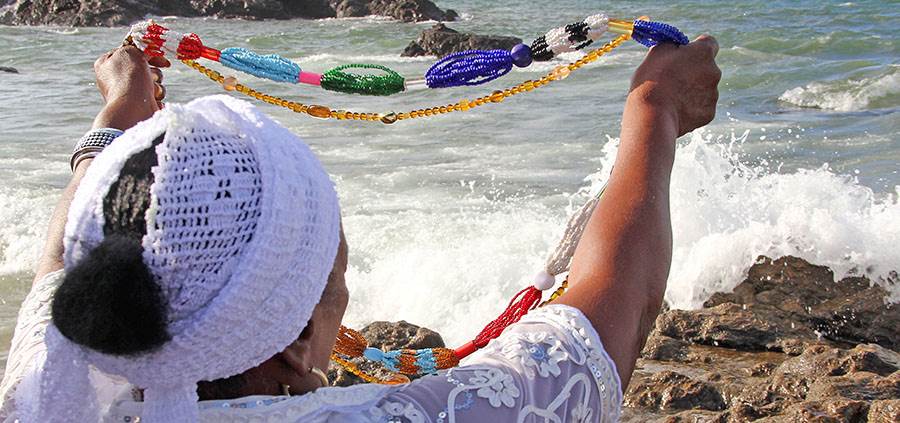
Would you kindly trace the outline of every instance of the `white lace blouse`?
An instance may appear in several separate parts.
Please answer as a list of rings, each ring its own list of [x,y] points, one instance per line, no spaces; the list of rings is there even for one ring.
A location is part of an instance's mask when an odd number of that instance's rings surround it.
[[[203,401],[199,403],[202,422],[400,422],[404,423],[503,422],[616,422],[620,414],[622,399],[621,385],[614,364],[605,351],[595,330],[579,310],[563,305],[550,305],[531,312],[483,349],[464,361],[462,366],[398,386],[368,385],[325,388],[300,396],[255,396],[226,401]],[[0,421],[15,422],[14,390],[25,373],[44,359],[43,332],[50,319],[50,298],[63,277],[62,271],[48,275],[37,283],[22,305],[3,381],[0,385]],[[128,395],[121,395],[116,399],[110,399],[104,422],[140,422],[141,403],[132,401]]]

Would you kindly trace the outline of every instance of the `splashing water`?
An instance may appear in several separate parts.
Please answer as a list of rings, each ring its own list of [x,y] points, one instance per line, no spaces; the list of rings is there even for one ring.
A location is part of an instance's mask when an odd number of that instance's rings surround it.
[[[746,141],[750,132],[722,135],[698,130],[679,146],[673,172],[671,196],[674,239],[673,259],[666,299],[674,308],[697,308],[714,292],[728,291],[742,281],[758,254],[778,257],[788,254],[831,267],[837,275],[864,274],[888,288],[895,301],[900,299],[900,285],[889,285],[887,279],[900,261],[900,251],[893,247],[900,235],[900,206],[897,194],[877,194],[851,177],[836,174],[826,166],[784,174],[772,172],[762,165],[754,167],[741,161],[737,147]],[[526,285],[560,236],[568,213],[603,185],[614,161],[618,140],[611,138],[604,147],[601,171],[586,177],[588,184],[570,197],[570,209],[546,207],[526,197],[493,202],[483,198],[470,198],[453,216],[421,210],[387,217],[353,216],[346,221],[352,249],[366,257],[348,273],[353,304],[364,304],[366,312],[349,309],[350,324],[364,324],[374,319],[407,320],[439,330],[451,344],[470,338],[483,323],[496,316],[511,295]]]

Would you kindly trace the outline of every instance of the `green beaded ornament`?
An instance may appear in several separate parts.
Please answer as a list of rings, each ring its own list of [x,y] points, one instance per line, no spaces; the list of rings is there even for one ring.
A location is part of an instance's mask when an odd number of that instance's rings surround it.
[[[327,90],[339,92],[367,95],[378,95],[383,96],[395,94],[405,90],[404,78],[396,72],[384,66],[369,64],[348,64],[336,67],[324,73],[321,78],[321,87]],[[344,72],[347,68],[370,69],[383,71],[385,75],[360,74]]]

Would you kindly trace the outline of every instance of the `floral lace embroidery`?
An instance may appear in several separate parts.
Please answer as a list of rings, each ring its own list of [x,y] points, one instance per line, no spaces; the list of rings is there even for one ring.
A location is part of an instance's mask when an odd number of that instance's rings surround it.
[[[562,388],[553,401],[544,408],[531,404],[527,405],[521,409],[517,421],[524,422],[528,416],[534,415],[542,420],[562,423],[563,421],[558,412],[559,408],[567,401],[575,397],[577,402],[576,407],[589,407],[591,399],[591,390],[589,377],[583,373],[576,373],[568,379],[566,384]],[[573,392],[576,387],[580,387],[581,396],[577,397]]]
[[[519,360],[524,368],[527,377],[533,379],[535,375],[535,368],[541,377],[558,376],[561,371],[558,363],[568,359],[568,354],[563,348],[559,339],[546,332],[530,332],[522,334],[511,334],[516,341],[503,344],[500,348],[501,353],[506,357],[512,360]]]
[[[491,406],[498,408],[502,404],[507,407],[513,407],[515,404],[515,399],[519,397],[520,392],[512,376],[496,368],[482,370],[476,370],[473,377],[468,380],[471,386],[480,388],[475,392],[479,397],[488,399]]]
[[[425,416],[416,406],[411,403],[404,404],[400,402],[385,401],[381,406],[369,411],[374,417],[385,423],[425,423]]]
[[[596,345],[594,339],[587,331],[594,329],[584,316],[576,309],[568,306],[558,305],[550,305],[523,317],[521,323],[533,322],[546,324],[547,320],[553,322],[555,326],[566,329],[570,338],[566,344],[574,346],[574,351],[570,351],[570,359],[577,364],[586,365],[593,377],[600,394],[601,414],[598,418],[603,422],[615,422],[619,419],[623,397],[620,380],[614,363],[605,350],[602,345]]]
[[[571,423],[585,423],[592,422],[593,414],[593,409],[585,404],[581,403],[572,409],[571,418]]]

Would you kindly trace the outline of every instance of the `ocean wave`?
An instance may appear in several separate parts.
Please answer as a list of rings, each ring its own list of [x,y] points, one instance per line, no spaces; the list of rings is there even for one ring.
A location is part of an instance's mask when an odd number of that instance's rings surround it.
[[[839,278],[848,275],[866,275],[887,288],[895,301],[900,300],[900,285],[891,285],[887,282],[900,263],[900,252],[895,245],[900,236],[900,186],[891,194],[877,194],[851,176],[838,174],[826,166],[786,173],[771,172],[771,165],[754,167],[742,163],[734,146],[746,140],[749,130],[739,136],[731,135],[731,142],[726,144],[718,137],[699,131],[693,134],[688,144],[678,149],[672,181],[672,212],[674,239],[673,263],[666,297],[672,306],[679,308],[698,308],[713,292],[728,292],[742,281],[750,264],[760,255],[775,257],[793,255],[831,268]]]
[[[15,273],[30,271],[36,264],[41,250],[49,219],[53,208],[53,204],[60,194],[59,190],[48,189],[40,190],[32,190],[21,188],[0,188],[0,245],[0,275],[7,275]]]
[[[900,239],[900,207],[896,194],[881,197],[852,178],[824,167],[779,174],[775,165],[752,167],[741,162],[737,151],[750,132],[717,136],[699,131],[678,149],[672,180],[673,260],[666,299],[675,308],[697,308],[714,292],[728,291],[741,282],[758,255],[780,256],[790,254],[833,268],[837,276],[863,274],[888,287],[895,300],[900,300],[900,285],[888,286],[885,281],[900,262],[895,240]],[[430,211],[417,200],[401,201],[388,213],[348,214],[344,220],[352,253],[356,258],[347,275],[352,301],[367,307],[348,310],[348,324],[357,325],[376,320],[406,320],[438,330],[450,345],[465,341],[479,327],[498,315],[508,298],[528,283],[560,236],[568,216],[562,210],[542,205],[540,198],[526,197],[493,201],[476,187],[464,184],[460,191],[472,190],[472,194],[450,200],[459,206],[452,212]],[[615,158],[615,139],[605,145],[602,171],[588,177],[583,191],[572,195],[573,206],[579,206],[588,194],[602,185]],[[438,297],[441,301],[422,301]]]
[[[798,106],[839,111],[858,111],[876,108],[893,107],[900,105],[900,65],[891,65],[885,71],[873,76],[822,82],[813,82],[805,86],[793,88],[783,93],[778,100]]]

